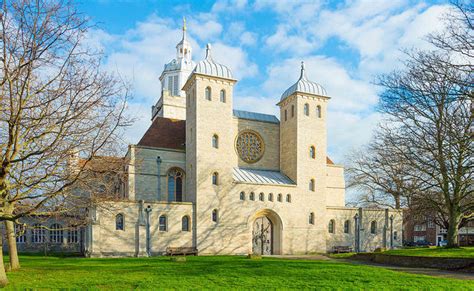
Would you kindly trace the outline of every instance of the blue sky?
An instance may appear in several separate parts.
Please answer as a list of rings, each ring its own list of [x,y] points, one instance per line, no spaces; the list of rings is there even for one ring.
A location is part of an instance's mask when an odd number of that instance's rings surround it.
[[[444,1],[375,0],[321,1],[274,0],[169,1],[147,0],[100,0],[82,2],[78,8],[99,25],[90,32],[89,42],[106,52],[105,66],[130,80],[134,89],[134,98],[130,104],[130,112],[139,119],[127,133],[127,142],[136,143],[150,123],[150,108],[158,99],[160,90],[158,78],[165,64],[175,57],[175,46],[181,37],[182,16],[186,16],[189,36],[194,49],[193,58],[196,62],[203,58],[206,43],[212,43],[214,59],[229,66],[239,81],[235,87],[234,108],[278,115],[277,103],[283,91],[298,79],[301,60],[305,60],[308,78],[321,84],[332,98],[329,105],[328,122],[329,154],[335,162],[343,163],[350,150],[364,144],[370,139],[372,130],[381,118],[375,109],[378,99],[378,88],[373,84],[377,75],[395,69],[403,57],[402,48],[428,48],[423,38],[428,33],[443,28],[439,18],[449,9]]]

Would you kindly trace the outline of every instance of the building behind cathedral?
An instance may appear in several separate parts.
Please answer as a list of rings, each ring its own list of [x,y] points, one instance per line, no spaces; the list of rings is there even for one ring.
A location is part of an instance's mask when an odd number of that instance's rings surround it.
[[[347,246],[369,252],[378,247],[401,246],[402,217],[400,212],[391,210],[351,208],[345,206],[344,167],[332,162],[327,155],[327,107],[331,99],[323,86],[308,79],[302,62],[300,76],[288,77],[295,80],[276,102],[280,110],[279,116],[233,109],[235,79],[230,69],[213,58],[211,46],[207,45],[205,58],[195,64],[192,58],[192,48],[187,38],[187,27],[183,26],[183,37],[176,47],[176,58],[166,64],[159,78],[162,89],[158,100],[151,110],[152,124],[137,144],[130,145],[126,157],[127,163],[124,199],[105,201],[89,212],[91,222],[81,233],[81,240],[85,253],[90,256],[139,256],[163,254],[169,247],[194,247],[201,254],[302,254],[331,251],[336,246]]]

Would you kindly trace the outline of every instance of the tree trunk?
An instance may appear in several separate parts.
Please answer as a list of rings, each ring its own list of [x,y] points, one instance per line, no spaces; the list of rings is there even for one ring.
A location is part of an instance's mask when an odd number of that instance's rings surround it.
[[[0,233],[0,273],[0,287],[5,287],[8,283],[8,279],[6,275],[5,267],[3,261],[3,235]]]
[[[13,271],[20,269],[20,265],[18,255],[16,239],[14,223],[13,221],[6,220],[5,222],[5,226],[7,237],[8,244],[9,254],[10,269]]]
[[[447,247],[450,248],[454,248],[459,247],[459,243],[458,239],[459,235],[458,229],[459,231],[459,226],[461,219],[461,213],[457,213],[456,211],[450,211],[449,218],[449,224],[447,232],[447,238],[448,242]]]

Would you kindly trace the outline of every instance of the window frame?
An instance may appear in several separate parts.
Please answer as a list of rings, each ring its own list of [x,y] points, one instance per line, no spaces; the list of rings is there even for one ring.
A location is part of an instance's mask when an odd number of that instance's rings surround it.
[[[304,114],[305,116],[309,116],[310,114],[309,110],[310,111],[309,105],[310,104],[306,103],[304,105]]]
[[[374,219],[372,222],[371,220],[370,227],[370,233],[373,234],[377,234],[377,223]]]
[[[123,213],[118,213],[115,217],[115,230],[118,231],[125,231],[125,217]],[[119,219],[120,217],[120,221]]]
[[[211,180],[212,178],[212,185],[216,186],[219,185],[219,173],[217,172],[213,172],[212,176]]]
[[[190,217],[189,215],[185,215],[182,217],[181,226],[181,231],[185,232],[189,232],[190,230]],[[186,221],[186,225],[185,223]]]
[[[158,223],[159,228],[157,229],[161,232],[167,232],[168,230],[168,220],[166,215],[164,214],[163,214],[159,216]],[[163,224],[162,220],[163,218],[164,222]]]
[[[225,103],[226,103],[226,93],[225,89],[221,89],[220,92],[220,102]]]
[[[315,217],[314,212],[310,212],[309,217],[309,221],[308,221],[310,225],[314,225],[315,223]]]
[[[329,221],[328,228],[328,232],[332,234],[335,234],[336,228],[335,221],[336,220],[332,219]]]
[[[49,235],[49,243],[54,244],[63,244],[64,242],[64,233],[62,225],[58,223],[55,223],[50,226]]]
[[[239,195],[239,199],[242,201],[245,201],[245,192],[243,191],[241,191]]]
[[[344,233],[346,234],[350,234],[351,225],[351,221],[349,220],[345,220],[344,223]]]
[[[213,209],[211,216],[211,220],[215,223],[217,224],[219,219],[219,214],[217,209]]]
[[[209,101],[212,101],[212,90],[210,86],[207,86],[205,89],[205,99]]]
[[[213,148],[218,149],[219,147],[219,136],[216,134],[215,133],[212,137],[212,139],[211,144]]]

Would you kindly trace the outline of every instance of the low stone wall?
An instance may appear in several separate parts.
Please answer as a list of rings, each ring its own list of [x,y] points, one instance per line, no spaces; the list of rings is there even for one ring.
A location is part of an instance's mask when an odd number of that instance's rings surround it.
[[[468,258],[454,258],[432,257],[406,256],[396,255],[392,255],[373,253],[360,253],[349,258],[356,260],[368,261],[383,264],[400,266],[409,267],[413,267],[432,268],[448,270],[466,270],[472,272],[474,269],[474,259]]]

